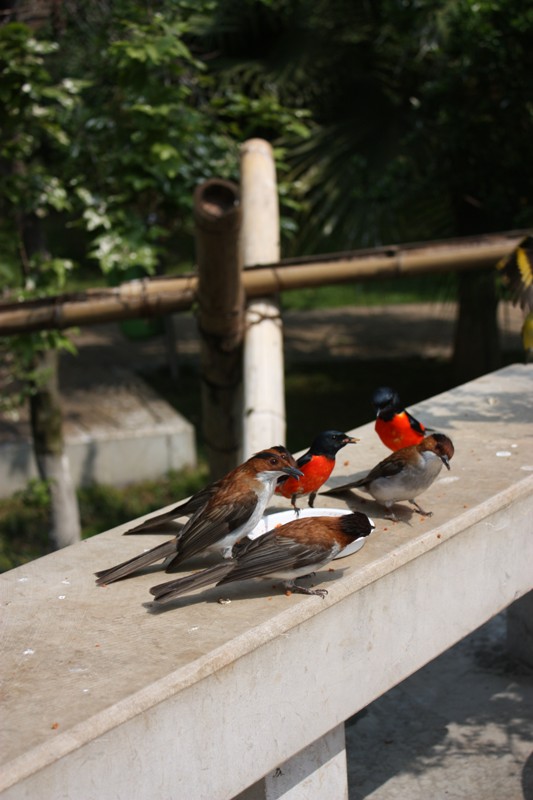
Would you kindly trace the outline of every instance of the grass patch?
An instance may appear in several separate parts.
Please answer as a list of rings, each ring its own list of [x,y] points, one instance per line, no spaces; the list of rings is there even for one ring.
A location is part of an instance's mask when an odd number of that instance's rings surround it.
[[[425,302],[450,302],[457,299],[457,274],[451,272],[447,273],[413,277],[402,277],[402,279],[387,279],[338,284],[312,288],[284,291],[281,297],[281,302],[283,310],[308,310],[346,306],[373,306],[385,304],[395,304]]]

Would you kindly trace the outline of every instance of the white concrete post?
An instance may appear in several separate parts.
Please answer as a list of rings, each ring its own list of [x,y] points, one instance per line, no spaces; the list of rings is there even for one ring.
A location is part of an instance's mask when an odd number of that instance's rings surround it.
[[[276,444],[284,444],[286,431],[285,414],[283,346],[282,326],[278,302],[272,297],[255,299],[248,304],[245,320],[244,359],[244,382],[243,459],[247,458],[260,449]],[[279,229],[279,211],[275,167],[273,152],[269,143],[260,139],[251,139],[244,143],[241,149],[241,192],[242,218],[240,243],[241,251],[241,262],[245,267],[276,262],[280,258]]]
[[[260,781],[238,795],[234,800],[348,800],[347,771],[344,724],[340,724],[311,745],[305,748]],[[291,724],[287,719],[284,724]]]

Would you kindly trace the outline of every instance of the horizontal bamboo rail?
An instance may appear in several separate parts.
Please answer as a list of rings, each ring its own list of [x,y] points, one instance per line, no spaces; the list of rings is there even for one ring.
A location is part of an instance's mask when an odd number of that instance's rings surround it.
[[[320,256],[286,259],[267,265],[247,266],[242,275],[245,292],[248,298],[276,294],[281,291],[355,281],[494,267],[498,260],[506,255],[531,231],[512,231],[503,233],[416,244],[399,245]],[[47,329],[62,329],[139,317],[157,316],[190,309],[196,300],[198,280],[194,273],[183,276],[147,278],[128,282],[109,289],[100,289],[33,300],[0,304],[0,336]]]

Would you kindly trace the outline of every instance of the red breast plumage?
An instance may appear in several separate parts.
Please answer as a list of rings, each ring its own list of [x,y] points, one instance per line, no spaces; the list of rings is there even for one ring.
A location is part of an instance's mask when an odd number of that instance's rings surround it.
[[[308,504],[313,507],[314,500],[319,489],[329,478],[335,466],[337,453],[341,448],[350,443],[355,443],[359,440],[339,431],[329,430],[320,433],[314,439],[308,451],[298,458],[297,463],[298,468],[302,471],[303,475],[298,479],[289,477],[280,479],[275,492],[291,499],[292,506],[297,510],[296,500],[300,496],[309,494]]]
[[[140,568],[164,559],[172,558],[166,566],[166,572],[173,572],[187,558],[203,551],[215,549],[225,556],[235,542],[255,528],[274,492],[277,480],[282,476],[297,477],[301,474],[292,455],[281,445],[257,453],[217,482],[215,489],[204,494],[204,500],[178,534],[170,540],[118,565],[96,573],[98,585],[104,585],[125,577]]]
[[[450,469],[449,463],[454,453],[454,447],[449,437],[439,432],[426,437],[419,444],[406,447],[394,452],[374,467],[368,474],[361,478],[331,489],[322,494],[333,495],[354,488],[362,488],[389,511],[394,502],[405,500],[411,502],[419,513],[430,516],[432,512],[426,512],[415,502],[415,498],[428,488],[438,476],[443,465]],[[392,512],[386,516],[392,519],[397,519]]]
[[[404,447],[419,444],[431,429],[427,429],[424,425],[412,416],[403,406],[397,392],[389,387],[381,387],[375,390],[372,399],[377,415],[375,426],[376,432],[385,446],[394,451],[398,450]]]
[[[149,590],[158,604],[164,604],[187,592],[215,584],[219,585],[235,581],[266,577],[281,580],[286,588],[293,592],[323,596],[328,592],[324,589],[310,589],[296,584],[294,580],[322,568],[358,538],[369,535],[374,527],[365,514],[355,512],[343,516],[314,517],[296,520],[274,529],[252,540],[245,538],[236,543],[232,551],[232,557],[223,563],[182,578],[155,586]]]

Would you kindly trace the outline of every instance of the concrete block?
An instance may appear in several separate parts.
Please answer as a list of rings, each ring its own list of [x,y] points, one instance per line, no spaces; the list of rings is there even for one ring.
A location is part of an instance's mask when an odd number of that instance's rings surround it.
[[[79,375],[76,380],[68,383],[63,393],[65,439],[73,480],[77,486],[98,483],[120,486],[147,479],[154,479],[172,470],[196,466],[195,430],[188,421],[149,387],[147,383],[133,373],[123,368],[112,368],[89,380]],[[38,477],[31,441],[27,410],[23,409],[17,422],[0,418],[0,497],[6,497],[25,487],[29,479]]]

